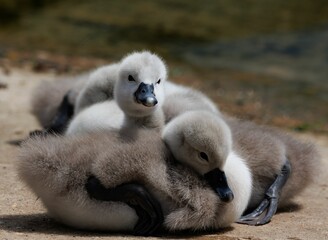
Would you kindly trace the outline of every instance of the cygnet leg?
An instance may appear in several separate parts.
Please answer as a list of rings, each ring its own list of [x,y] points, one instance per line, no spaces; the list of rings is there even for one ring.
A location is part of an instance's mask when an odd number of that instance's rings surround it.
[[[57,112],[51,124],[47,129],[46,127],[46,131],[50,133],[55,133],[59,134],[63,133],[68,124],[69,121],[72,117],[74,113],[74,106],[69,101],[69,93],[71,92],[68,92],[64,97],[59,107],[58,108]]]
[[[142,185],[135,183],[129,183],[123,184],[114,188],[106,189],[96,177],[90,176],[85,186],[90,197],[102,201],[117,201],[125,203],[135,210],[139,218],[137,223],[134,228],[134,234],[139,235],[147,236],[153,234],[162,224],[164,220],[162,210],[160,205],[157,201]]]
[[[236,223],[258,226],[256,225],[263,225],[269,223],[271,219],[277,210],[281,191],[287,180],[290,174],[291,170],[291,166],[288,158],[285,163],[280,172],[273,183],[266,192],[264,200],[260,203],[258,207],[251,213],[241,217]]]

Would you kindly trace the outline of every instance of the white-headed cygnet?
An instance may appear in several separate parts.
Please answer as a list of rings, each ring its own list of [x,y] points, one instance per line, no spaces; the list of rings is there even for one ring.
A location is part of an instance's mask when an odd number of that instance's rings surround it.
[[[198,230],[218,229],[229,225],[238,219],[246,208],[251,194],[251,176],[250,171],[242,159],[234,154],[230,154],[231,141],[222,137],[230,136],[227,129],[222,130],[220,122],[216,125],[217,117],[209,113],[208,119],[213,125],[207,143],[213,143],[205,146],[203,142],[198,140],[200,134],[207,133],[208,125],[196,128],[199,133],[195,136],[188,125],[182,125],[180,137],[183,142],[178,149],[172,147],[173,155],[186,160],[185,164],[189,164],[188,157],[195,154],[200,158],[206,158],[201,152],[205,153],[225,171],[227,182],[235,196],[227,202],[221,201],[215,192],[215,187],[210,186],[195,173],[177,162],[165,145],[158,131],[154,129],[147,129],[139,128],[135,138],[124,137],[116,130],[108,130],[84,135],[35,137],[29,139],[22,145],[18,167],[19,176],[35,193],[42,201],[51,216],[68,225],[84,229],[119,231],[130,231],[134,230],[136,234],[146,235],[151,233],[161,225],[161,211],[164,215],[164,229],[174,231],[187,229]],[[176,140],[169,137],[166,141],[167,146],[173,146],[170,142]],[[204,175],[206,168],[202,168],[199,174]],[[203,161],[192,158],[192,161],[198,161],[201,166]],[[223,141],[222,145],[213,144]],[[191,167],[198,166],[190,163]]]
[[[108,100],[113,100],[114,96],[114,87],[119,77],[119,71],[124,61],[128,71],[128,64],[131,64],[133,73],[139,75],[135,77],[131,76],[130,80],[134,79],[138,83],[150,81],[150,77],[156,77],[156,70],[162,78],[152,80],[154,89],[153,90],[158,95],[154,98],[148,97],[148,106],[157,101],[162,105],[162,89],[164,86],[157,87],[160,83],[164,83],[166,79],[166,69],[163,61],[154,54],[146,51],[133,53],[124,58],[118,63],[113,64],[101,67],[88,74],[83,75],[79,77],[65,79],[42,83],[36,88],[32,94],[32,112],[46,131],[60,134],[64,133],[72,117],[91,105],[98,103],[102,103]],[[109,108],[118,113],[118,108],[115,104],[106,102],[103,106],[99,106],[88,113],[97,113],[100,119],[94,118],[86,114],[77,122],[83,126],[86,122],[93,120],[96,125],[98,122],[100,127],[103,119],[112,118],[114,127],[118,127],[114,124],[121,121],[117,121],[123,117],[121,112],[117,117],[111,116],[110,111],[105,111],[103,115],[99,115],[100,110]],[[143,108],[138,114],[149,112],[150,109],[146,110]],[[147,87],[147,85],[139,88],[142,93]],[[142,64],[146,64],[143,71],[139,71]],[[148,73],[148,79],[141,79],[138,77],[147,77]],[[136,112],[139,107],[133,107]],[[160,118],[161,113],[157,113],[158,118]],[[153,89],[148,87],[147,92]],[[108,124],[108,121],[104,121],[105,125]],[[147,62],[147,56],[150,61]],[[140,105],[144,103],[139,101]]]
[[[164,100],[164,86],[167,76],[166,68],[164,63],[157,55],[146,52],[137,52],[129,55],[122,60],[119,64],[117,74],[118,78],[114,86],[114,100],[109,100],[94,104],[83,110],[74,117],[67,130],[66,134],[70,134],[82,132],[89,132],[97,130],[102,130],[108,128],[119,128],[125,126],[140,126],[154,128],[163,126],[164,120],[164,116],[161,107]]]

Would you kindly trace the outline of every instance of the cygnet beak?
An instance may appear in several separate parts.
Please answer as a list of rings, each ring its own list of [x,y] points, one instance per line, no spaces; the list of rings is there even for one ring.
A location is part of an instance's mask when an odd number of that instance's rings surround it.
[[[154,85],[152,84],[146,84],[142,82],[139,86],[135,93],[134,92],[135,98],[137,103],[140,103],[147,107],[151,107],[155,106],[158,102],[155,96],[154,91]]]
[[[234,195],[232,191],[228,185],[225,173],[219,169],[217,168],[216,168],[205,174],[204,173],[204,177],[205,179],[212,188],[223,202],[230,202],[234,199]]]

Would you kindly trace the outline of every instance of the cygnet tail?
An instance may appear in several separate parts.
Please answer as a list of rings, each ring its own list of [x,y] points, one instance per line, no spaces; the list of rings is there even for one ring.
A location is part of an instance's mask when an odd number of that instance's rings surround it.
[[[289,200],[303,191],[307,186],[316,181],[320,173],[321,157],[316,146],[309,142],[303,142],[293,138],[284,135],[284,141],[287,146],[287,157],[291,164],[291,173],[289,178],[286,183],[283,189],[279,205],[281,207],[288,204]]]

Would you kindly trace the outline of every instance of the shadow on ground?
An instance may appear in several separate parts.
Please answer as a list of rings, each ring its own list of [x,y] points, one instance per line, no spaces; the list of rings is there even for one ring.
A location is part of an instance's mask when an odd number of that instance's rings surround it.
[[[100,236],[105,235],[93,232],[88,232],[74,229],[70,228],[58,223],[45,214],[27,214],[29,215],[20,214],[18,215],[4,215],[0,216],[0,229],[13,232],[20,232],[29,233],[36,232],[41,233],[52,234],[78,236],[94,235]]]
[[[107,235],[116,236],[122,236],[126,237],[130,235],[124,235],[116,233],[108,232],[103,232],[85,231],[72,228],[68,227],[57,222],[51,218],[46,214],[30,214],[28,215],[20,214],[18,215],[4,215],[0,216],[0,229],[12,232],[27,233],[32,233],[36,232],[39,233],[60,235],[75,236],[109,236]],[[199,236],[203,236],[205,234],[224,234],[229,232],[233,230],[233,227],[229,227],[218,231],[197,232],[183,231],[172,234],[166,234],[160,233],[156,236],[167,238],[175,237],[173,238],[191,238]],[[276,213],[278,214],[286,212],[294,212],[298,211],[302,209],[301,205],[294,203],[292,203],[287,206],[281,209]]]
[[[0,216],[0,229],[12,232],[25,233],[39,233],[56,235],[77,236],[88,236],[93,237],[100,236],[106,236],[129,237],[134,235],[124,235],[116,233],[111,232],[107,232],[85,231],[72,228],[68,227],[57,222],[51,218],[46,214],[29,214],[27,215],[21,214],[17,215],[4,215]],[[220,235],[231,231],[235,228],[229,227],[218,231],[207,231],[206,233],[202,232],[195,232],[185,231],[177,232],[173,234],[167,234],[159,233],[155,236],[166,238],[182,238],[180,239],[192,238],[206,234],[218,234]]]

